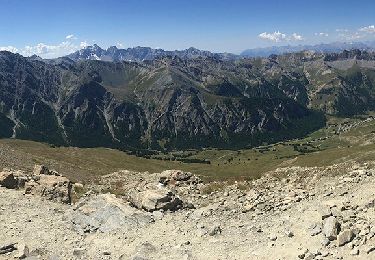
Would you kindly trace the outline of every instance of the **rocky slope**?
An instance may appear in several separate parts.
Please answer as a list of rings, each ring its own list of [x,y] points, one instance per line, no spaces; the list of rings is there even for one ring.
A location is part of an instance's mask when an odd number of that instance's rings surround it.
[[[353,51],[335,55],[301,53],[270,57],[266,59],[247,59],[232,61],[211,57],[180,58],[176,56],[159,58],[140,62],[108,62],[87,60],[76,62],[66,57],[53,60],[41,60],[34,57],[28,58],[6,52],[0,52],[0,111],[0,137],[13,137],[66,145],[83,146],[108,146],[123,149],[145,148],[164,149],[206,147],[245,147],[303,135],[324,125],[323,114],[352,115],[374,109],[375,89],[374,54],[365,52]]]
[[[0,259],[26,258],[31,259],[375,259],[375,215],[373,186],[375,182],[374,162],[359,164],[353,161],[328,167],[315,167],[307,168],[291,167],[281,168],[255,181],[225,185],[223,189],[208,191],[211,184],[202,183],[196,176],[178,171],[169,171],[154,174],[123,171],[104,176],[100,182],[84,187],[88,192],[72,206],[52,201],[55,197],[26,194],[21,190],[0,188],[0,242]],[[122,191],[122,195],[105,194],[101,192],[113,185]],[[141,205],[133,202],[136,197],[142,198]],[[178,197],[182,204],[173,203]]]

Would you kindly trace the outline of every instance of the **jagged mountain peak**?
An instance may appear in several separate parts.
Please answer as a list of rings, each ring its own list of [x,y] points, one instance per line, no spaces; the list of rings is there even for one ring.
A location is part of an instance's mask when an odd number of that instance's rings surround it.
[[[93,45],[66,56],[76,61],[79,60],[89,60],[96,59],[94,60],[113,61],[138,61],[153,60],[160,57],[172,56],[176,56],[184,59],[188,59],[200,57],[214,57],[225,60],[231,59],[235,59],[240,58],[233,54],[226,53],[224,54],[218,53],[214,53],[207,51],[200,50],[193,47],[183,50],[168,51],[161,49],[155,49],[148,47],[137,46],[132,48],[120,49],[116,46],[112,46],[105,50],[97,45]]]
[[[114,51],[118,50],[118,47],[116,46],[111,46],[109,47],[108,47],[107,51]]]

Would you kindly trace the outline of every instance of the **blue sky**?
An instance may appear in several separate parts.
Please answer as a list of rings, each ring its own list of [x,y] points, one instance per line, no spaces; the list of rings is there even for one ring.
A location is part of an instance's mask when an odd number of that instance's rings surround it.
[[[209,51],[238,53],[248,48],[282,45],[314,44],[323,42],[346,41],[345,42],[375,40],[375,1],[371,0],[354,1],[344,0],[317,0],[313,1],[295,0],[265,0],[261,1],[241,0],[121,0],[52,0],[0,0],[0,49],[9,49],[25,55],[37,54],[43,57],[51,57],[60,56],[94,43],[104,47],[115,45],[122,47],[147,46],[170,50],[187,48],[192,46]]]

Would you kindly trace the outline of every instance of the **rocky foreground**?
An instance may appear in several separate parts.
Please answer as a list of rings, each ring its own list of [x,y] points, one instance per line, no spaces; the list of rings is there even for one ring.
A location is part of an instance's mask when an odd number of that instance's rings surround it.
[[[173,170],[160,173],[140,173],[121,171],[102,177],[97,183],[84,186],[78,183],[73,184],[66,178],[43,166],[36,166],[32,173],[5,169],[0,174],[0,239],[0,259],[165,259],[375,259],[375,163],[360,164],[349,162],[323,168],[315,167],[310,168],[290,167],[281,168],[251,182],[225,183],[204,183],[196,176],[189,173]]]

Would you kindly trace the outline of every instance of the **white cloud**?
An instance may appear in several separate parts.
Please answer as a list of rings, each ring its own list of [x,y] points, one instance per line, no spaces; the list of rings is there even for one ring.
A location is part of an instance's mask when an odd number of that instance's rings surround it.
[[[296,33],[293,33],[293,34],[289,36],[286,34],[279,31],[274,31],[276,32],[270,33],[264,32],[258,35],[258,37],[264,40],[273,41],[273,42],[290,41],[300,41],[304,40],[303,36]]]
[[[0,51],[8,51],[13,53],[17,53],[18,51],[18,49],[16,47],[12,46],[5,46],[1,47],[0,45]]]
[[[321,33],[316,33],[313,35],[323,37],[327,37],[330,35],[328,33],[320,32]]]
[[[81,48],[80,47],[68,41],[65,41],[61,43],[56,45],[49,45],[42,43],[40,43],[34,46],[25,46],[22,50],[18,51],[23,55],[26,56],[30,56],[35,54],[42,57],[43,58],[53,58],[63,56],[71,53],[76,51]]]
[[[122,43],[118,42],[116,45],[116,47],[121,48],[125,47],[124,46]]]
[[[365,33],[356,31],[357,32],[348,31],[344,31],[346,32],[340,32],[338,35],[338,37],[342,40],[349,41],[361,39],[366,37],[366,35]]]
[[[293,33],[290,39],[289,40],[301,41],[304,40],[302,36],[297,34],[298,33]]]
[[[286,39],[286,34],[282,33],[278,31],[276,33],[276,31],[272,33],[270,33],[264,32],[258,35],[259,38],[266,40],[275,42],[279,42]]]
[[[80,48],[83,49],[81,48],[85,48],[90,45],[86,42],[88,41],[82,41],[80,44]]]
[[[359,31],[369,33],[375,33],[375,25],[371,25],[369,26],[360,28]]]
[[[14,53],[18,53],[24,56],[28,56],[37,55],[45,59],[61,57],[72,53],[78,50],[85,48],[91,44],[86,41],[81,41],[79,44],[75,41],[71,41],[77,39],[74,35],[68,35],[64,41],[58,44],[53,44],[39,43],[35,45],[27,45],[24,47],[19,49],[13,46],[0,46],[0,51],[9,51]]]
[[[357,33],[355,33],[351,35],[350,36],[350,37],[352,40],[364,38],[365,36],[356,32]]]
[[[370,37],[374,34],[375,34],[375,25],[370,25],[357,29],[357,30],[337,29],[336,28],[336,32],[338,32],[338,35],[337,35],[341,40],[350,41],[356,40],[369,38]]]
[[[67,35],[66,38],[68,40],[72,40],[73,39],[74,40],[78,38],[73,35],[75,34],[69,34],[71,35]]]

